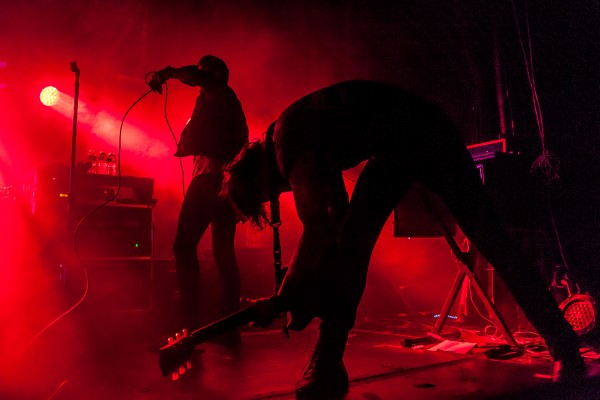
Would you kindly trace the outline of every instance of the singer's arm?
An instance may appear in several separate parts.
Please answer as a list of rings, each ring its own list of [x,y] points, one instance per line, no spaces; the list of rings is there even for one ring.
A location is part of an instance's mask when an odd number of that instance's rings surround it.
[[[151,89],[160,93],[162,92],[162,86],[164,82],[170,79],[176,79],[189,86],[204,87],[208,87],[216,83],[210,74],[203,70],[197,65],[187,65],[189,66],[177,67],[168,66],[156,72],[152,73],[150,81],[148,83]]]

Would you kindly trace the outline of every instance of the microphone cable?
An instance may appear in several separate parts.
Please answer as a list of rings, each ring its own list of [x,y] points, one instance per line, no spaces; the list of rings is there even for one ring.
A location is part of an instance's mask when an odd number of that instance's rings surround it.
[[[169,129],[171,135],[177,148],[178,146],[178,142],[173,130],[171,126],[169,121],[167,112],[168,94],[168,86],[165,81],[165,94],[164,111],[164,115],[166,123]],[[182,197],[185,197],[185,176],[183,162],[181,157],[178,157],[179,164],[181,172]]]
[[[164,116],[167,126],[175,144],[176,148],[178,147],[178,141],[171,126],[168,116],[167,110],[168,100],[168,86],[167,81],[164,82],[165,90],[165,100],[163,110]],[[181,157],[179,157],[179,164],[181,172],[181,176],[182,194],[185,198],[185,176],[183,162]],[[148,77],[152,74],[157,72],[152,70],[145,75],[145,83],[148,84]]]

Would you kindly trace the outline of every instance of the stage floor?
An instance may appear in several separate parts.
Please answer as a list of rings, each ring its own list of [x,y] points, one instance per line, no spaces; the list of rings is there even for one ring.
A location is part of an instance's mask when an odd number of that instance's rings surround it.
[[[162,376],[158,364],[158,349],[172,330],[172,317],[153,312],[114,313],[99,313],[83,306],[39,336],[11,366],[2,380],[1,399],[107,400],[131,399],[198,399],[209,400],[232,399],[294,399],[294,386],[312,350],[317,332],[317,320],[302,332],[292,332],[289,339],[283,335],[280,320],[269,329],[241,328],[241,344],[233,347],[213,342],[203,343],[195,348],[192,369],[175,381]],[[535,335],[515,333],[517,340],[527,344],[525,354],[506,360],[489,359],[485,354],[486,349],[505,343],[503,339],[484,334],[481,329],[452,321],[447,322],[444,332],[461,334],[457,340],[471,349],[463,354],[452,351],[430,351],[433,344],[404,348],[404,339],[425,336],[432,328],[431,320],[423,316],[392,316],[375,318],[361,317],[349,338],[345,359],[351,382],[347,400],[413,399],[600,399],[600,385],[593,379],[577,388],[557,386],[549,380],[553,363]],[[588,351],[586,361],[590,367],[596,368],[595,352]]]

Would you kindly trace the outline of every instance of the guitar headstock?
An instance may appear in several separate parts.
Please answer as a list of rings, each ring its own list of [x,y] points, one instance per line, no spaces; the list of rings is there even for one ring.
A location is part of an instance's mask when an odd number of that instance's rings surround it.
[[[172,380],[176,380],[184,373],[191,368],[191,363],[190,359],[196,345],[186,329],[183,329],[181,333],[176,333],[174,337],[169,337],[166,345],[159,349],[159,365],[163,376],[170,375]]]
[[[167,344],[159,349],[159,363],[163,376],[171,375],[171,379],[176,380],[191,367],[190,359],[193,353],[195,346],[223,333],[239,327],[252,321],[256,320],[256,316],[257,312],[255,306],[249,306],[232,314],[203,327],[195,330],[190,333],[184,329],[181,333],[177,333],[174,338],[169,338]]]

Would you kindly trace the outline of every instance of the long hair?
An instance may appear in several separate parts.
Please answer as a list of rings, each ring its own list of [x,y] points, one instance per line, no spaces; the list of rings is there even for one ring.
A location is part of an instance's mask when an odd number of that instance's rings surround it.
[[[269,184],[265,179],[268,179],[265,173],[266,157],[264,142],[257,139],[246,144],[235,160],[228,167],[228,176],[226,184],[227,193],[233,204],[242,214],[250,220],[253,225],[261,229],[269,224],[269,217],[266,207],[264,203],[268,200],[268,193],[264,193]]]

